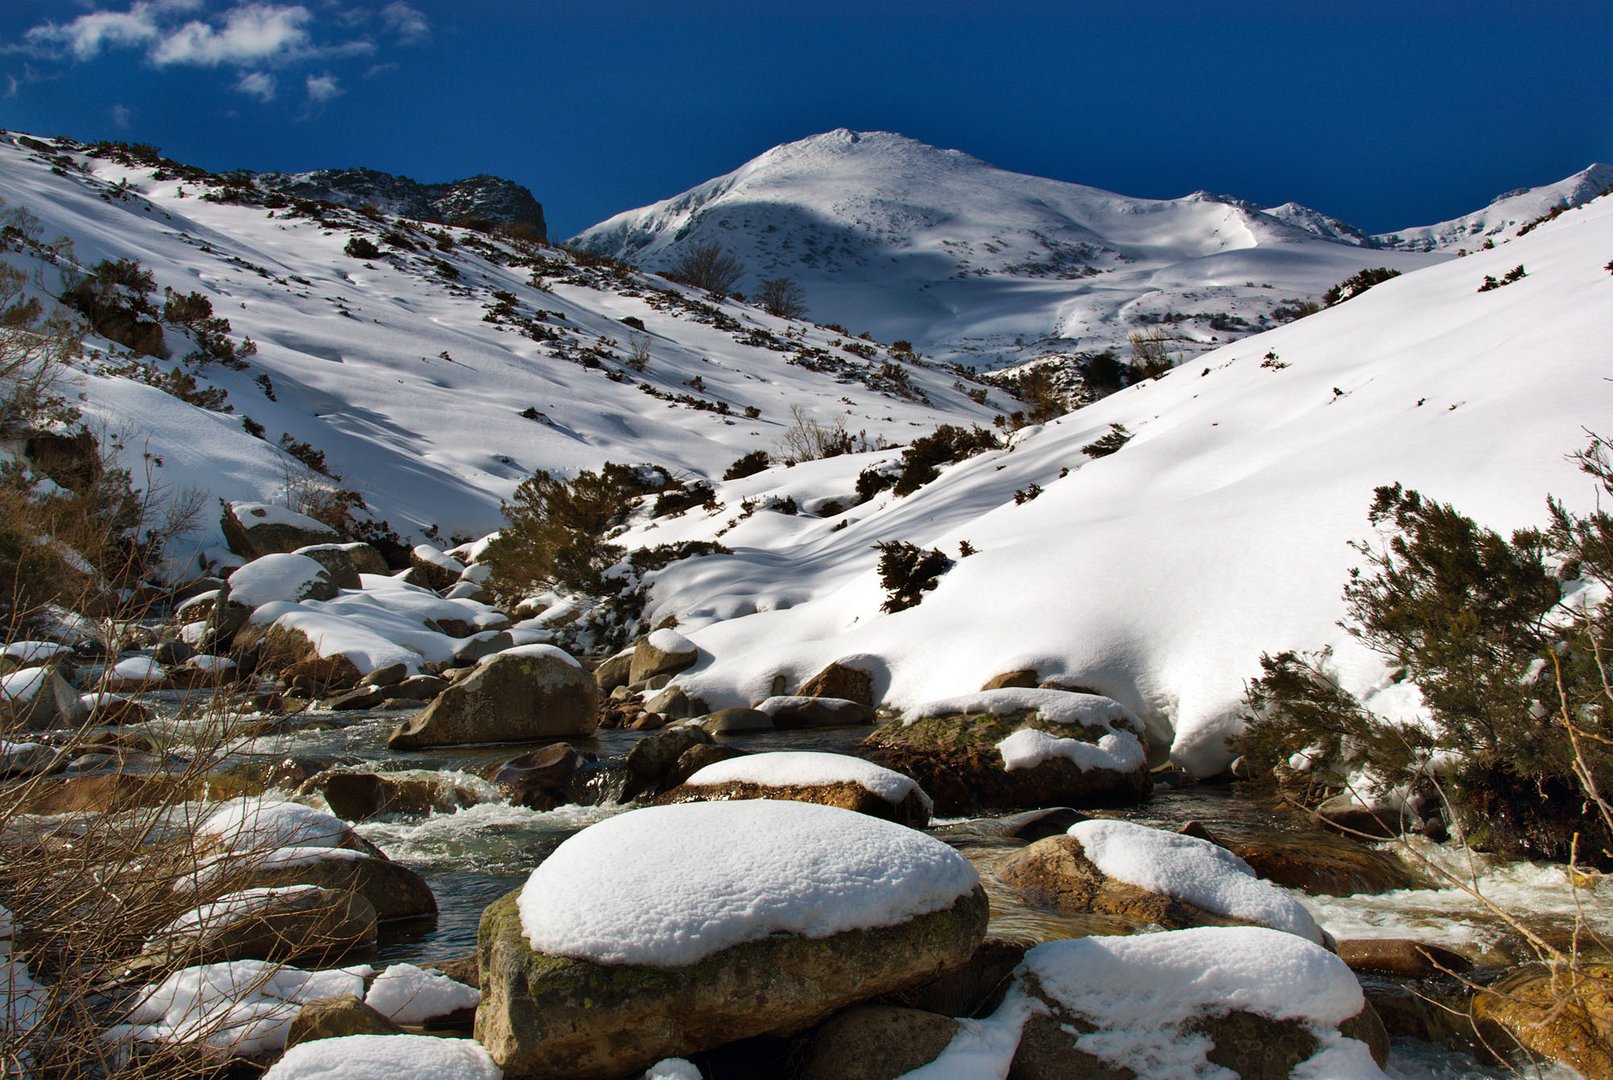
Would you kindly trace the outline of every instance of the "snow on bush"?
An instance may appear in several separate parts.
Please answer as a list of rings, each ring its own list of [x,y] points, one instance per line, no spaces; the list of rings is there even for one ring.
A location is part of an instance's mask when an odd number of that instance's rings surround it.
[[[686,783],[692,786],[712,786],[731,783],[748,783],[774,787],[811,787],[853,782],[888,802],[899,803],[919,787],[912,778],[861,759],[841,754],[806,751],[780,751],[746,755],[707,765],[690,776]]]
[[[673,805],[635,810],[597,823],[565,841],[529,878],[518,901],[522,925],[530,945],[543,952],[607,963],[676,967],[693,964],[724,949],[780,932],[821,939],[846,930],[886,927],[949,907],[979,883],[973,867],[947,845],[915,830],[847,810],[807,803],[751,800]]]
[[[456,981],[439,972],[424,970],[412,964],[401,963],[390,966],[375,979],[365,997],[365,1003],[400,1024],[410,1025],[479,1005],[482,995],[480,990]]]
[[[470,1039],[452,1039],[415,1035],[353,1035],[301,1043],[289,1051],[265,1074],[262,1080],[502,1080],[503,1074],[482,1045]]]
[[[1221,846],[1200,839],[1119,820],[1092,819],[1072,825],[1067,833],[1079,841],[1087,858],[1107,876],[1157,894],[1174,897],[1214,913],[1258,923],[1320,944],[1323,939],[1321,930],[1307,909],[1282,891],[1258,877],[1245,861]]]

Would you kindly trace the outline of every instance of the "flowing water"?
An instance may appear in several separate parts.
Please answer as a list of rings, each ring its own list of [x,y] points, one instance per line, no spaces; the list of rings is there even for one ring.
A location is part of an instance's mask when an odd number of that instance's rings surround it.
[[[1528,932],[1559,946],[1613,936],[1613,887],[1572,877],[1564,867],[1491,859],[1452,845],[1413,841],[1381,844],[1438,887],[1336,897],[1295,894],[1335,938],[1406,937],[1448,945],[1489,969],[1532,958]],[[513,889],[566,838],[590,824],[627,809],[616,803],[535,812],[494,799],[453,812],[370,820],[357,826],[362,835],[427,878],[441,907],[435,921],[391,927],[380,945],[380,960],[427,961],[463,956],[474,950],[479,915],[491,901]],[[429,769],[454,773],[463,784],[495,794],[479,778],[528,747],[472,747],[401,753],[385,749],[385,736],[403,715],[392,711],[328,730],[306,730],[256,739],[240,748],[240,757],[271,761],[289,757],[321,764],[369,764],[379,769]],[[1261,805],[1224,786],[1189,784],[1159,787],[1146,805],[1101,813],[1168,829],[1197,820],[1225,839],[1329,842],[1305,818]],[[990,934],[1030,941],[1135,930],[1114,917],[1090,915],[1064,916],[1026,906],[995,878],[994,865],[1024,843],[1004,838],[996,819],[936,822],[934,832],[976,863],[993,901]],[[1518,1074],[1482,1066],[1463,1054],[1414,1039],[1397,1038],[1390,1074],[1400,1080],[1472,1080]],[[866,734],[866,728],[755,733],[721,740],[750,751],[793,749],[848,751]],[[606,730],[572,745],[602,759],[622,759],[643,733]],[[1529,1073],[1545,1080],[1569,1080],[1578,1074],[1559,1068]]]

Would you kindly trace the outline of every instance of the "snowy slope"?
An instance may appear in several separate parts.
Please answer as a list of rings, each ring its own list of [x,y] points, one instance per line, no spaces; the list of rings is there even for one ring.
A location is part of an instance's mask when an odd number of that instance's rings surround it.
[[[1499,196],[1483,209],[1456,219],[1432,225],[1409,228],[1378,236],[1373,239],[1384,247],[1410,251],[1438,251],[1477,250],[1487,239],[1499,244],[1518,229],[1558,206],[1577,207],[1613,188],[1613,166],[1596,163],[1556,183],[1508,192]]]
[[[654,269],[666,269],[691,245],[718,241],[747,265],[742,291],[781,274],[801,284],[814,318],[870,330],[883,340],[910,339],[924,352],[990,369],[1055,351],[1126,350],[1128,333],[1144,325],[1164,325],[1184,356],[1271,325],[1274,309],[1320,293],[1366,266],[1388,265],[1405,271],[1438,260],[1438,256],[1362,251],[1360,232],[1293,203],[1269,212],[1238,200],[1200,192],[1175,200],[1139,200],[1088,187],[1003,171],[958,151],[937,149],[897,134],[838,130],[774,148],[736,170],[660,203],[621,214],[582,232],[573,243]]]
[[[159,487],[233,499],[279,501],[306,471],[273,444],[283,436],[307,443],[406,538],[436,525],[443,535],[479,535],[500,523],[499,501],[537,467],[572,472],[611,461],[658,463],[682,474],[717,475],[746,451],[776,448],[796,406],[819,422],[899,443],[946,420],[988,421],[995,411],[968,398],[955,373],[892,358],[887,351],[802,322],[789,323],[737,304],[710,305],[703,296],[656,279],[578,265],[557,248],[526,248],[461,229],[438,230],[456,241],[448,251],[412,224],[328,208],[316,219],[282,208],[206,201],[199,196],[218,187],[197,174],[91,157],[74,143],[44,152],[0,136],[0,200],[35,216],[41,238],[70,237],[79,265],[123,256],[140,260],[161,287],[200,291],[258,351],[244,372],[208,367],[203,380],[226,390],[233,413],[203,411],[136,380],[105,374],[120,350],[99,339],[72,393],[89,421],[115,438],[137,477],[151,464]],[[623,318],[642,321],[650,356],[643,374],[627,367],[631,331]],[[40,270],[46,291],[59,290],[60,272],[15,248],[0,257],[27,270]],[[354,235],[372,239],[386,254],[368,261],[343,254]],[[265,428],[263,441],[244,431],[246,417]],[[411,242],[409,251],[388,245],[388,231]],[[501,315],[496,290],[514,298]]]
[[[678,680],[716,707],[765,697],[780,674],[790,690],[829,662],[848,657],[875,673],[875,692],[896,707],[975,689],[995,674],[1027,667],[1116,698],[1143,716],[1184,765],[1204,774],[1222,767],[1244,685],[1263,651],[1334,645],[1346,687],[1363,693],[1381,684],[1383,669],[1337,626],[1346,571],[1362,559],[1348,544],[1367,535],[1366,513],[1375,486],[1399,480],[1503,530],[1542,520],[1548,490],[1582,507],[1593,490],[1563,456],[1585,444],[1582,426],[1608,431],[1613,409],[1607,342],[1613,339],[1613,198],[1600,199],[1503,246],[1396,278],[1334,308],[1224,348],[1018,437],[1014,445],[950,467],[933,483],[904,498],[887,495],[822,521],[758,511],[723,534],[735,556],[674,565],[655,580],[651,621],[671,616],[701,648],[703,662]],[[883,615],[874,543],[893,539],[937,547],[958,561],[916,608]],[[730,508],[765,491],[788,491],[804,504],[849,493],[858,469],[889,454],[819,462],[724,485],[718,494]],[[728,510],[661,523],[653,536],[661,542],[708,534],[734,515]],[[1134,435],[1119,452],[1093,461],[1081,450],[1117,422]],[[1496,290],[1477,292],[1486,275],[1499,278],[1520,263],[1528,276]],[[958,559],[963,540],[977,553]]]

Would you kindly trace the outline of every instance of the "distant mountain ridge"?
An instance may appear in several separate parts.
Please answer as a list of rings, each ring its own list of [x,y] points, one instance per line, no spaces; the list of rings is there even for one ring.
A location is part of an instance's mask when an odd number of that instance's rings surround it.
[[[1513,190],[1498,196],[1482,209],[1461,217],[1431,225],[1404,229],[1374,237],[1380,247],[1409,251],[1450,251],[1478,249],[1486,240],[1500,241],[1503,237],[1558,207],[1577,208],[1613,188],[1613,165],[1594,163],[1581,171],[1552,184]]]
[[[1422,253],[1362,254],[1376,244],[1362,230],[1292,202],[1268,211],[1247,200],[1202,191],[1168,201],[1133,198],[1086,186],[1008,172],[956,150],[939,149],[895,133],[840,129],[773,148],[735,170],[664,201],[617,215],[578,234],[572,244],[658,270],[670,269],[691,246],[715,241],[736,255],[749,269],[739,288],[753,291],[764,279],[786,275],[801,284],[814,319],[834,321],[980,368],[1004,367],[1054,353],[1126,352],[1129,333],[1162,326],[1178,359],[1281,322],[1294,306],[1371,264],[1411,270],[1442,257]]]
[[[542,206],[528,188],[509,179],[483,174],[445,183],[421,183],[407,177],[365,168],[339,168],[297,173],[268,172],[253,174],[263,187],[296,197],[321,200],[356,209],[369,206],[397,216],[448,223],[475,222],[527,227],[535,240],[547,241],[547,230]]]

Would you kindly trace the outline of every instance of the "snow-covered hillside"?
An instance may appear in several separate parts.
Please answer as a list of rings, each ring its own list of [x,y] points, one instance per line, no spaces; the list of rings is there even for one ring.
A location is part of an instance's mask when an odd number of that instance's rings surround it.
[[[820,520],[759,511],[732,524],[732,507],[767,493],[788,493],[809,508],[834,498],[850,505],[858,471],[894,454],[861,455],[771,471],[718,489],[727,510],[658,523],[637,539],[664,542],[722,534],[735,555],[675,565],[654,579],[652,620],[675,616],[703,657],[679,682],[716,708],[787,691],[832,661],[846,660],[873,673],[875,693],[893,707],[975,690],[992,676],[1021,669],[1114,697],[1144,716],[1180,762],[1203,774],[1223,767],[1246,679],[1257,675],[1260,652],[1333,645],[1346,688],[1367,693],[1383,686],[1383,667],[1337,626],[1346,571],[1363,561],[1349,543],[1369,536],[1366,512],[1376,486],[1400,481],[1502,530],[1543,521],[1548,491],[1582,508],[1594,489],[1564,456],[1587,442],[1583,428],[1613,429],[1608,341],[1613,340],[1612,196],[1564,214],[1506,245],[1398,277],[1329,310],[1217,350],[1043,427],[1021,431],[1011,447],[964,460],[909,496],[883,496]],[[886,540],[937,548],[956,561],[915,608],[885,615],[874,544]],[[1094,459],[1082,451],[1116,425],[1132,436],[1116,453]],[[1502,280],[1519,264],[1526,276],[1481,293],[1486,277]]]
[[[91,356],[68,390],[87,420],[111,437],[138,478],[150,464],[161,489],[275,502],[308,476],[276,443],[303,443],[408,539],[435,525],[443,535],[479,535],[500,523],[499,501],[536,468],[573,472],[610,461],[658,463],[680,473],[714,477],[747,451],[777,448],[797,409],[814,422],[896,444],[950,420],[989,421],[995,409],[969,397],[958,375],[806,323],[790,322],[608,265],[580,264],[562,251],[455,228],[423,230],[419,224],[290,200],[185,167],[89,155],[83,145],[0,136],[0,197],[6,211],[25,210],[39,239],[70,238],[73,258],[53,267],[25,243],[7,243],[0,259],[39,276],[36,293],[59,293],[62,267],[132,257],[152,273],[158,287],[203,293],[239,343],[248,336],[258,347],[244,370],[198,369],[201,387],[227,390],[229,412],[200,409],[148,384],[180,363],[145,364],[102,338],[90,337]],[[343,250],[356,237],[379,245],[379,257],[354,257]],[[189,345],[169,334],[177,358]],[[146,380],[112,373],[143,368]]]
[[[1613,189],[1613,165],[1596,163],[1556,183],[1508,192],[1497,197],[1485,208],[1461,217],[1432,225],[1404,229],[1372,238],[1381,246],[1408,251],[1441,251],[1476,250],[1486,242],[1500,243],[1517,230],[1558,207],[1575,208]]]
[[[839,130],[774,148],[738,169],[660,203],[614,216],[575,237],[575,244],[658,270],[669,268],[693,245],[718,242],[746,264],[742,291],[781,275],[801,284],[813,318],[871,332],[882,340],[909,339],[924,352],[987,369],[1057,352],[1117,350],[1126,357],[1128,333],[1148,325],[1165,328],[1178,355],[1188,356],[1283,321],[1282,312],[1368,266],[1408,270],[1437,261],[1441,256],[1364,250],[1361,231],[1293,203],[1268,211],[1236,199],[1201,192],[1171,200],[1139,200],[1084,186],[1007,172],[958,151],[938,149],[895,134]]]

